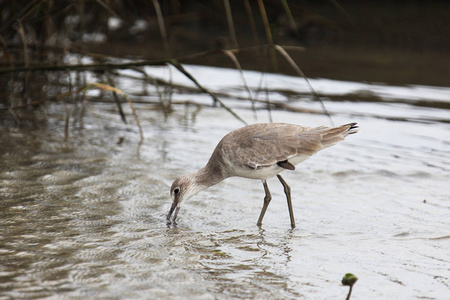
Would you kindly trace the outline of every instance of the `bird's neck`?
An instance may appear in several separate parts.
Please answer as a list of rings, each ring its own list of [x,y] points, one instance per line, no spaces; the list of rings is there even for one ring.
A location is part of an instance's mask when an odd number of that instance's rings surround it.
[[[196,172],[195,171],[195,176],[196,184],[200,186],[204,189],[214,185],[217,184],[222,181],[227,177],[223,169],[220,164],[214,163],[210,161],[205,167]]]

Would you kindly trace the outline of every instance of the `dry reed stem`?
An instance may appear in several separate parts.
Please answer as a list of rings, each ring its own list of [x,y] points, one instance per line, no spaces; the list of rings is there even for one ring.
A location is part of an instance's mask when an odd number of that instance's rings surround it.
[[[156,14],[159,28],[165,50],[166,51],[168,52],[169,56],[171,56],[171,53],[168,41],[167,34],[165,26],[164,20],[158,0],[153,0],[153,4],[155,9]]]
[[[231,59],[240,73],[243,83],[244,87],[248,93],[249,95],[249,97],[252,102],[252,106],[254,107],[254,103],[252,94],[249,88],[246,80],[242,69],[240,64],[235,55],[230,51],[226,50],[222,50],[223,53]]]
[[[171,61],[167,59],[162,60],[146,61],[141,61],[130,63],[109,63],[87,64],[61,65],[37,65],[26,67],[22,67],[6,68],[0,69],[0,74],[20,72],[29,71],[101,71],[117,69],[128,69],[133,67],[148,66],[160,66],[165,65]]]
[[[230,108],[224,103],[213,93],[207,89],[202,86],[190,73],[186,71],[182,65],[177,61],[172,59],[171,64],[176,68],[189,79],[203,92],[208,94],[212,97],[215,102],[217,102],[224,108],[229,112],[236,118],[242,122],[247,126],[247,122],[245,121]]]
[[[245,124],[247,123],[231,109],[220,100],[217,95],[205,88],[188,72],[180,64],[179,60],[188,60],[194,58],[199,58],[218,53],[222,53],[228,56],[234,63],[236,67],[240,72],[243,80],[245,89],[248,90],[252,104],[255,100],[244,78],[242,69],[234,54],[237,53],[269,48],[273,51],[277,51],[285,58],[298,74],[305,79],[314,97],[321,103],[323,111],[330,119],[332,124],[331,117],[325,106],[319,96],[310,83],[308,79],[286,51],[285,49],[297,51],[303,51],[305,48],[288,46],[284,47],[277,45],[272,45],[268,45],[256,46],[226,50],[221,50],[217,49],[210,51],[203,52],[183,57],[179,59],[169,59],[149,61],[140,61],[128,63],[113,63],[66,65],[60,65],[58,66],[52,65],[21,67],[12,69],[0,69],[0,74],[5,73],[25,71],[54,71],[58,70],[73,71],[90,71],[99,70],[106,71],[116,69],[130,69],[139,70],[139,67],[146,66],[158,66],[171,64],[193,82],[201,91],[210,95],[214,101],[220,103],[220,105],[232,114],[236,118]],[[104,89],[115,92],[120,91],[118,94],[124,95],[132,110],[140,130],[141,136],[143,136],[138,117],[129,98],[121,90],[112,90],[114,87],[104,88]],[[154,83],[157,82],[166,85],[173,85],[172,83],[168,83],[159,79],[153,79]],[[165,107],[170,109],[171,100],[169,100]],[[25,105],[14,107],[15,108],[25,107]],[[141,72],[147,77],[148,77],[142,69]],[[105,87],[103,84],[102,87],[98,86],[95,87],[100,88]],[[96,86],[92,84],[90,87]],[[268,105],[271,102],[267,101]],[[270,109],[270,105],[267,107]]]
[[[237,48],[238,46],[236,35],[234,27],[234,24],[230,5],[229,0],[224,0],[225,12],[226,12],[228,27],[229,27],[230,37],[232,44],[234,48]]]
[[[102,90],[114,92],[120,95],[124,96],[129,105],[139,130],[140,136],[140,144],[143,142],[144,138],[142,126],[141,126],[139,118],[131,100],[129,98],[126,93],[119,89],[114,87],[103,84],[97,83],[91,83],[75,91],[73,91],[61,94],[57,96],[58,101],[59,100],[63,100],[62,99],[73,94],[76,94],[81,92],[84,93],[88,90],[94,88],[100,89]],[[68,130],[67,128],[66,126],[66,130]]]
[[[159,60],[145,60],[123,63],[111,63],[107,62],[103,63],[89,64],[53,65],[31,65],[27,67],[0,68],[0,75],[3,74],[30,71],[104,71],[108,70],[131,69],[138,67],[149,66],[163,66],[171,63],[174,59],[161,59]],[[221,49],[216,49],[176,58],[175,59],[180,62],[203,58],[215,54],[220,53]],[[265,45],[246,47],[228,50],[234,53],[248,52],[268,48],[273,48],[275,45]],[[304,47],[288,46],[283,46],[284,49],[303,51]]]
[[[253,37],[255,46],[260,44],[257,32],[255,21],[253,17],[253,15],[250,4],[249,5],[249,0],[245,0],[244,3],[246,11],[250,25],[251,30]]]
[[[282,0],[281,2],[288,18],[290,25],[295,32],[298,37],[299,34],[298,29],[292,14],[288,4],[286,0]]]
[[[30,63],[28,52],[28,45],[25,33],[25,29],[24,28],[21,20],[18,20],[18,26],[17,31],[18,31],[22,41],[23,47],[24,63],[26,67],[29,67]]]
[[[120,15],[115,12],[114,10],[101,0],[95,0],[96,2],[112,15],[116,17],[116,18],[120,18]]]
[[[252,110],[254,114],[254,118],[257,119],[257,117],[255,103],[254,99],[251,92],[249,88],[242,69],[240,64],[235,55],[230,51],[226,50],[222,50],[222,52],[232,60],[235,65],[235,67],[239,70],[243,83],[244,87],[247,91],[249,95],[249,97],[251,101]]]
[[[27,41],[24,27],[21,20],[19,18],[18,22],[18,26],[17,31],[18,31],[22,41],[23,45],[23,51],[25,67],[29,67],[30,63],[30,59],[28,51],[28,45]],[[23,91],[24,98],[27,99],[27,95],[28,89],[29,84],[30,72],[26,72],[25,77],[24,75],[23,82],[24,86]]]
[[[129,105],[139,130],[140,136],[140,143],[142,143],[144,139],[143,131],[139,118],[131,100],[129,98],[126,93],[125,93],[121,90],[117,88],[102,84],[98,83],[94,83],[87,85],[85,88],[86,90],[92,88],[90,87],[95,87],[104,90],[114,92],[121,95],[125,98]]]
[[[299,75],[300,76],[304,78],[306,82],[309,87],[311,92],[316,100],[318,100],[320,103],[324,112],[328,117],[332,125],[334,126],[334,124],[330,114],[329,113],[323,102],[318,94],[310,83],[308,79],[291,57],[283,48],[277,45],[274,45],[274,47],[288,62]]]
[[[269,45],[274,45],[273,39],[267,15],[263,1],[264,0],[258,0],[258,3],[260,11],[264,26],[266,34],[266,35]],[[278,65],[277,63],[276,54],[273,48],[270,48],[270,55],[272,63],[275,73],[279,72],[278,71]]]
[[[356,23],[354,18],[336,1],[334,0],[329,0],[347,19],[353,24],[355,24]]]
[[[167,81],[149,76],[145,71],[139,68],[133,68],[131,69],[142,74],[144,78],[125,74],[113,73],[117,76],[121,76],[135,80],[141,80],[145,83],[149,82],[151,84],[155,87],[161,107],[163,108],[163,114],[167,117],[172,110],[171,108],[173,89],[176,88],[181,88],[179,89],[186,88],[181,85],[177,85],[173,84],[172,79],[172,72],[170,68],[169,69],[170,81]],[[147,94],[147,90],[144,92]]]
[[[21,10],[14,15],[9,18],[9,20],[0,26],[0,32],[4,32],[6,27],[8,27],[19,19],[21,20],[25,19],[28,14],[32,11],[33,11],[36,6],[40,5],[41,0],[33,0],[23,7],[22,6]]]

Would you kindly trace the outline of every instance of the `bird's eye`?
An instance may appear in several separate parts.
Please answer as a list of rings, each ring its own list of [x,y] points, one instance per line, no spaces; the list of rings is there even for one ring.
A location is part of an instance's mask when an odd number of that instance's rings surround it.
[[[179,194],[180,190],[179,186],[178,188],[177,186],[174,190],[174,194]]]

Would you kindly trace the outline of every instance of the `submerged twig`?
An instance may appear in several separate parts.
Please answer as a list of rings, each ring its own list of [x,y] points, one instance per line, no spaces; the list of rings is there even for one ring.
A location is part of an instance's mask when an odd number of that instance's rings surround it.
[[[127,124],[126,116],[125,115],[123,111],[121,103],[115,91],[113,91],[113,96],[114,100],[117,105],[122,121],[126,124]],[[114,83],[109,72],[106,72],[106,77],[110,86],[114,87]]]
[[[60,100],[63,104],[65,111],[65,118],[64,135],[64,141],[66,142],[68,140],[69,136],[69,127],[70,115],[69,110],[65,101],[64,100],[63,102],[61,98]]]

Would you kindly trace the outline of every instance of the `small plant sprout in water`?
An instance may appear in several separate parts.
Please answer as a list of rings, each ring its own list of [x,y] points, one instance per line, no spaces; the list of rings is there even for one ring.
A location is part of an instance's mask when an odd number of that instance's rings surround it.
[[[346,273],[342,280],[342,284],[346,286],[349,286],[349,292],[347,296],[346,300],[349,300],[351,296],[353,286],[356,282],[358,279],[356,276],[351,273]]]

